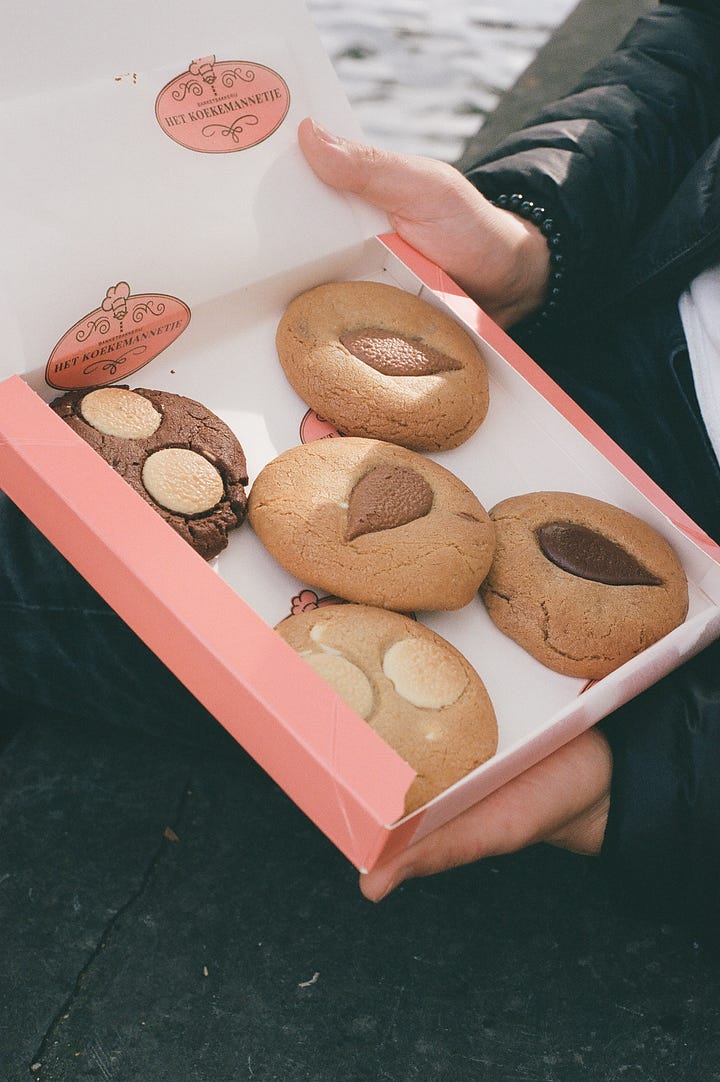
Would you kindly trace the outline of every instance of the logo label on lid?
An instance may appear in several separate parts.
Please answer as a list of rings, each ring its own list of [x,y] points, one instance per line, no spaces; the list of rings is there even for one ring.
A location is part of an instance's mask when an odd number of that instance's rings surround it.
[[[319,415],[313,409],[308,409],[301,421],[299,431],[301,442],[305,444],[321,439],[328,438],[336,438],[342,436],[335,426]]]
[[[288,86],[280,75],[266,66],[246,61],[217,61],[214,55],[192,61],[187,71],[174,79],[163,88],[157,98],[155,111],[158,122],[165,134],[186,149],[206,153],[231,153],[252,147],[268,138],[281,124],[289,110],[290,96]]]
[[[132,295],[128,283],[120,282],[108,289],[100,306],[85,316],[66,332],[54,348],[46,365],[45,379],[49,386],[63,391],[107,385],[132,374],[151,361],[181,335],[190,322],[190,310],[182,301],[170,296],[159,294]]]

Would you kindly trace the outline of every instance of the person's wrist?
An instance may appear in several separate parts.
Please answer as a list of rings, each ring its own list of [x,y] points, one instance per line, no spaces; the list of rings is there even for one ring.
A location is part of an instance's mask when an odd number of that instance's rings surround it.
[[[540,230],[534,225],[483,198],[483,202],[474,210],[478,217],[477,231],[478,247],[471,246],[469,251],[459,250],[462,257],[449,261],[445,268],[459,285],[476,301],[499,326],[508,328],[526,319],[543,306],[546,296],[550,266],[548,247]],[[483,251],[483,259],[478,261],[477,250]]]
[[[563,236],[552,214],[541,205],[519,193],[499,195],[489,201],[493,206],[514,216],[523,224],[525,238],[518,264],[521,277],[516,287],[518,301],[505,315],[504,325],[519,328],[523,339],[531,338],[553,320],[561,308],[565,270],[565,254],[563,250]]]

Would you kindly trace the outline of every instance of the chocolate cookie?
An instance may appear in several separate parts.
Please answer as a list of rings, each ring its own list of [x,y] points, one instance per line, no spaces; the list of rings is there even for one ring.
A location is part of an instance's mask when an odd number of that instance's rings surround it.
[[[50,406],[124,478],[203,558],[210,559],[227,546],[227,533],[242,523],[246,513],[246,464],[242,447],[228,426],[199,402],[167,392],[116,386],[87,391],[72,391],[53,401]]]
[[[406,796],[406,814],[418,808],[491,757],[497,748],[497,725],[494,710],[482,680],[464,656],[440,636],[404,615],[380,609],[349,604],[322,608],[287,618],[275,629],[418,774]]]
[[[405,611],[428,609],[457,609],[470,602],[490,566],[495,536],[488,514],[473,493],[457,477],[433,461],[404,448],[380,441],[349,437],[315,442],[290,449],[268,464],[254,481],[249,500],[249,521],[268,550],[283,567],[300,580],[349,601]]]
[[[688,606],[687,580],[680,561],[670,546],[651,526],[626,511],[596,499],[564,492],[540,492],[509,498],[490,511],[496,530],[496,553],[480,594],[495,625],[546,666],[565,675],[599,679],[662,637],[685,619]]]
[[[420,451],[439,451],[456,447],[473,434],[484,419],[488,408],[488,377],[483,357],[466,332],[448,316],[418,297],[390,285],[362,280],[322,285],[298,296],[288,307],[279,324],[276,337],[278,355],[289,382],[307,404],[343,434],[385,440]]]

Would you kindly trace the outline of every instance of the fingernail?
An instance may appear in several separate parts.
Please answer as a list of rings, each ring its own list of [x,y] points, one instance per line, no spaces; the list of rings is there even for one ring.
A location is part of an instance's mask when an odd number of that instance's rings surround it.
[[[390,881],[385,886],[381,893],[378,893],[375,897],[375,902],[378,903],[384,900],[391,892],[394,888],[395,885],[394,882]]]
[[[361,890],[367,899],[377,903],[383,900],[391,890],[393,885],[392,880],[388,880],[384,886],[379,890],[374,887],[374,880],[378,877],[372,873],[362,873],[360,878]]]
[[[344,142],[341,138],[330,132],[314,120],[311,119],[311,123],[313,128],[314,133],[318,138],[331,145],[339,146]]]
[[[408,878],[412,877],[413,873],[412,868],[400,868],[394,870],[392,874],[388,875],[383,885],[378,889],[372,891],[372,900],[377,903],[385,899],[390,893],[396,889]],[[378,876],[377,873],[370,872],[363,876],[366,882],[369,878],[372,884]]]

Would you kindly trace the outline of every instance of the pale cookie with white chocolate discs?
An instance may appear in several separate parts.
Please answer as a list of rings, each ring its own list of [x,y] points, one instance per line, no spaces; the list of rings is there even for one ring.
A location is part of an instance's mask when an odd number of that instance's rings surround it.
[[[231,429],[206,407],[189,398],[162,391],[115,386],[68,393],[51,403],[52,408],[88,443],[204,558],[209,559],[226,547],[228,532],[240,525],[245,518],[247,473],[244,451]]]
[[[417,610],[457,609],[471,602],[491,563],[494,546],[494,530],[488,514],[473,492],[456,476],[432,460],[403,447],[375,440],[350,437],[317,441],[287,450],[264,467],[251,488],[248,510],[250,524],[276,561],[299,580],[347,600],[405,612]]]
[[[547,667],[569,676],[598,680],[645,649],[684,621],[688,608],[687,578],[678,556],[661,535],[647,523],[621,508],[584,495],[553,491],[531,493],[506,499],[490,510],[496,532],[496,551],[492,566],[479,592],[495,625]]]
[[[420,298],[383,282],[349,281],[324,284],[300,295],[287,308],[277,329],[276,342],[279,359],[291,385],[308,405],[343,434],[385,440],[420,451],[441,451],[459,446],[475,432],[486,416],[489,402],[488,377],[484,359],[470,336],[451,317]]]
[[[483,682],[466,658],[441,636],[404,615],[375,608],[350,604],[329,606],[288,617],[275,629],[401,757],[410,764],[418,775],[406,795],[406,814],[420,807],[495,754],[497,746],[497,723],[493,706]]]

